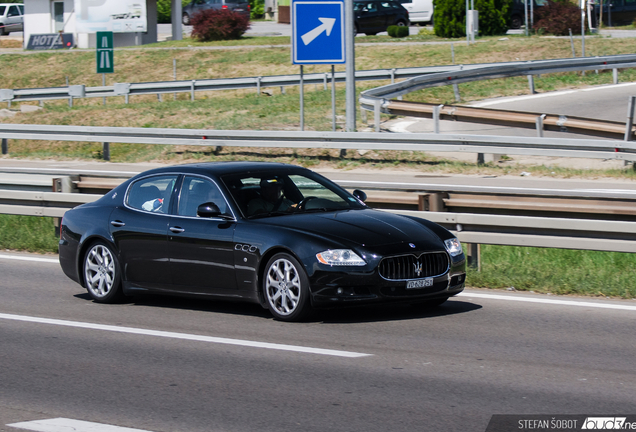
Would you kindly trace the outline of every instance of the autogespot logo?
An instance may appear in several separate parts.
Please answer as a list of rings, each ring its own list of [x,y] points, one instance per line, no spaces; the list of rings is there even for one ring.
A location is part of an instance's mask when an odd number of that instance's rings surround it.
[[[636,423],[626,423],[626,417],[587,417],[584,422],[582,426],[582,430],[620,430],[624,429],[629,430],[636,430]]]

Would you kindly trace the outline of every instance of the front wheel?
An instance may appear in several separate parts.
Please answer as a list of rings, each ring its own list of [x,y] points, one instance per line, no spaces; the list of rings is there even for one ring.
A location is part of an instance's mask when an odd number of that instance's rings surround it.
[[[189,15],[187,13],[183,13],[182,20],[182,24],[185,25],[190,25],[191,22],[190,19]]]
[[[97,242],[91,246],[84,258],[84,282],[89,294],[95,302],[104,303],[115,303],[121,300],[123,296],[121,285],[120,269],[119,264],[113,252],[109,246],[102,242]]]
[[[309,315],[311,308],[309,296],[309,282],[302,266],[295,258],[286,253],[278,253],[268,261],[263,279],[263,290],[270,311],[276,319],[283,321],[299,321]]]

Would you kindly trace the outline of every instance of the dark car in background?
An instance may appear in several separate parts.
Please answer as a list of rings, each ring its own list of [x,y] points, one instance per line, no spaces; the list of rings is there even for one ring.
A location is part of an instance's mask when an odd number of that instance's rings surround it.
[[[235,12],[247,15],[248,19],[250,14],[250,7],[248,1],[240,0],[192,0],[190,3],[183,7],[182,22],[185,25],[190,25],[192,17],[196,14],[204,10],[213,9],[226,9]]]
[[[371,209],[364,204],[365,193],[357,190],[352,194],[313,171],[292,165],[250,162],[220,162],[164,167],[142,173],[123,183],[93,203],[81,205],[65,213],[60,227],[59,260],[65,274],[86,288],[94,301],[102,303],[117,302],[124,296],[151,293],[246,301],[260,304],[279,320],[296,321],[306,317],[314,308],[398,301],[436,307],[464,289],[466,260],[460,243],[450,231],[428,220]]]
[[[513,0],[512,6],[511,8],[509,25],[511,29],[518,29],[525,25],[525,0]],[[532,8],[535,12],[539,8],[547,4],[547,0],[533,0]],[[531,20],[530,16],[531,10],[531,6],[528,2],[528,17],[529,23]]]
[[[377,1],[379,0],[370,0],[368,1],[354,1],[354,34],[363,33],[367,35],[374,35],[380,32],[385,32],[390,25],[407,26],[410,24],[409,13],[405,7],[397,1],[387,0]]]
[[[604,25],[609,26],[617,26],[633,24],[636,19],[636,1],[632,0],[604,0],[602,6],[602,20]],[[595,1],[593,15],[593,26],[598,26],[599,19],[601,18],[601,5],[599,0]]]

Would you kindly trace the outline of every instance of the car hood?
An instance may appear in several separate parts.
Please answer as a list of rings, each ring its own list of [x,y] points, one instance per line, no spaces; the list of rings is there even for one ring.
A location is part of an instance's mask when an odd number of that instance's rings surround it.
[[[425,226],[410,218],[386,212],[368,209],[319,213],[309,213],[261,219],[263,223],[297,230],[306,233],[310,233],[337,241],[350,243],[369,248],[394,244],[406,244],[411,243],[419,250],[445,250],[443,241],[432,231]]]

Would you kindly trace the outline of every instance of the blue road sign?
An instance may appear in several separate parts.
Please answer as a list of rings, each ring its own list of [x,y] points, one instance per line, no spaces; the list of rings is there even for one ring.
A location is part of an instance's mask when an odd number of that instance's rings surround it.
[[[345,64],[345,36],[344,1],[334,0],[300,0],[292,2],[292,64]]]

